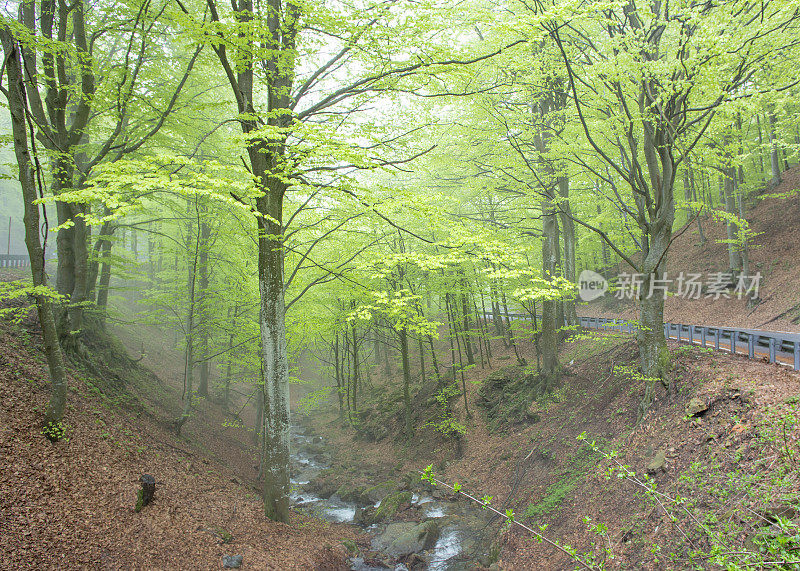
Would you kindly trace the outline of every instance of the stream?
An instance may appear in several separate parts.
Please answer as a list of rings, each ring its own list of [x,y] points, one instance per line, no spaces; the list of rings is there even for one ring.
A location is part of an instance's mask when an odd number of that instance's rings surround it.
[[[322,437],[312,435],[308,429],[300,425],[291,425],[292,490],[291,499],[296,508],[328,521],[358,525],[372,536],[372,556],[365,560],[362,553],[349,559],[353,571],[366,571],[391,569],[402,571],[410,568],[397,559],[412,562],[410,569],[420,569],[455,571],[474,569],[479,562],[486,563],[490,536],[485,513],[462,502],[452,501],[421,491],[413,493],[411,503],[420,518],[418,522],[399,521],[391,518],[384,522],[367,525],[359,521],[363,508],[380,507],[380,501],[371,506],[345,501],[335,495],[324,499],[307,488],[311,480],[330,465],[331,455]],[[409,557],[397,554],[394,533],[404,532],[424,526],[437,530],[430,536],[436,540],[429,548],[416,551]]]

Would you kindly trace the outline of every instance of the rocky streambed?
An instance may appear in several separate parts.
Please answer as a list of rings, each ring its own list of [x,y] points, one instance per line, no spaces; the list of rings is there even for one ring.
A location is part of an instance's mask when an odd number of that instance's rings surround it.
[[[366,486],[348,484],[338,485],[327,476],[332,459],[332,454],[324,439],[302,425],[292,425],[293,502],[296,508],[332,522],[353,524],[361,527],[372,537],[367,548],[349,545],[351,569],[358,571],[390,569],[411,571],[424,569],[457,571],[490,566],[489,547],[492,537],[486,512],[456,500],[443,490],[432,488],[414,475]]]

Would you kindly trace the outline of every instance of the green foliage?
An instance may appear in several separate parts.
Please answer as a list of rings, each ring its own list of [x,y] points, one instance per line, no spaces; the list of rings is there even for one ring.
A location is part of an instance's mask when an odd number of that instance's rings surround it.
[[[427,422],[425,426],[430,426],[448,438],[459,438],[467,433],[467,427],[454,418],[449,402],[453,398],[458,396],[462,393],[457,383],[455,382],[441,388],[435,395],[435,398],[439,408],[439,420]]]
[[[64,302],[66,298],[47,286],[34,286],[27,281],[0,281],[0,302],[7,307],[0,307],[0,319],[7,319],[18,325],[26,314],[36,306],[35,302],[29,304],[28,299],[46,299],[54,303]]]
[[[597,456],[590,446],[581,446],[577,451],[566,463],[567,467],[560,476],[558,480],[549,486],[536,502],[528,505],[523,515],[527,519],[537,519],[551,514],[559,507],[564,499],[569,496],[585,477],[590,468],[597,462]]]
[[[134,509],[136,513],[140,512],[141,510],[144,506],[144,493],[143,489],[139,489],[137,492],[137,500],[135,504],[135,508]]]
[[[58,421],[54,422],[50,422],[41,428],[41,434],[43,435],[52,442],[57,442],[65,438],[67,431],[67,425],[62,421]],[[70,439],[66,438],[66,442]]]
[[[694,461],[688,469],[679,474],[677,482],[670,494],[659,491],[655,482],[645,474],[640,475],[618,460],[616,451],[604,451],[594,441],[589,444],[590,448],[601,455],[607,463],[606,478],[610,480],[625,480],[635,485],[651,505],[658,505],[685,538],[690,534],[703,538],[704,547],[700,548],[697,540],[673,547],[668,557],[684,566],[688,563],[695,568],[705,568],[712,564],[730,570],[771,567],[777,564],[784,568],[795,569],[800,563],[797,549],[800,544],[800,528],[797,523],[785,517],[759,514],[756,506],[774,506],[777,498],[784,498],[784,506],[794,511],[798,500],[793,484],[797,466],[790,456],[779,454],[777,464],[771,452],[779,450],[787,416],[777,415],[768,422],[760,438],[763,456],[753,463],[734,462],[730,468],[717,456]],[[653,545],[651,552],[656,563],[663,557],[661,545]],[[760,529],[751,544],[742,541],[755,529]],[[582,433],[577,439],[586,441],[586,434]],[[765,466],[764,458],[773,458]]]
[[[488,510],[501,517],[505,527],[517,526],[533,536],[536,541],[544,542],[560,551],[571,558],[582,569],[603,569],[602,565],[595,562],[591,554],[581,555],[574,548],[560,543],[556,540],[551,540],[543,535],[547,526],[540,526],[538,531],[517,520],[514,508],[507,508],[504,513],[492,506],[493,496],[485,495],[479,499],[464,491],[461,485],[456,482],[451,486],[436,477],[432,465],[428,465],[421,473],[421,480],[429,482],[433,486],[439,485],[449,488],[459,495],[479,505],[483,509]]]
[[[297,411],[302,415],[306,416],[328,403],[333,390],[331,387],[325,387],[310,392],[301,398],[297,400]]]

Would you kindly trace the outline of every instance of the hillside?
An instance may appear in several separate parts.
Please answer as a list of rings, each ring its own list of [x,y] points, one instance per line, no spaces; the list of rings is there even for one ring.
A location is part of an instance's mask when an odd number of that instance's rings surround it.
[[[756,235],[749,249],[751,273],[760,272],[762,277],[759,295],[762,301],[754,307],[748,307],[746,300],[721,298],[717,300],[702,298],[697,300],[671,296],[665,301],[665,321],[702,325],[718,325],[800,332],[800,266],[794,262],[800,257],[800,195],[785,199],[763,197],[764,192],[749,197],[745,216]],[[728,265],[727,244],[719,242],[726,238],[724,225],[704,217],[702,221],[706,242],[701,245],[696,222],[678,230],[667,255],[667,273],[674,279],[681,272],[702,274],[704,279],[710,272],[726,272]],[[578,307],[580,315],[636,318],[635,305],[629,300],[617,300],[612,293],[606,293],[605,298]],[[782,173],[782,183],[768,193],[787,193],[800,188],[800,165]],[[632,271],[626,264],[621,264],[610,272],[611,276]]]
[[[354,531],[297,514],[289,526],[265,521],[257,493],[247,482],[251,475],[235,471],[203,448],[214,449],[214,432],[224,433],[217,421],[224,413],[209,414],[214,405],[203,405],[210,439],[176,438],[167,421],[177,413],[167,405],[180,396],[125,355],[84,365],[94,370],[71,369],[69,403],[66,416],[67,438],[54,445],[40,434],[40,413],[48,399],[47,380],[35,320],[28,316],[21,327],[0,322],[0,568],[5,569],[144,568],[219,569],[224,555],[244,554],[244,569],[346,569],[342,540],[354,537]],[[137,514],[134,510],[140,474],[152,474],[158,482],[154,501]],[[93,348],[104,357],[122,349],[116,344],[105,350]]]
[[[672,394],[661,389],[652,412],[637,426],[636,412],[645,384],[632,373],[636,363],[635,341],[628,335],[591,333],[563,345],[561,362],[570,363],[558,391],[531,404],[519,390],[528,373],[504,357],[508,351],[497,350],[494,370],[471,369],[466,379],[472,418],[465,417],[461,397],[454,401],[457,417],[467,424],[467,433],[460,446],[443,439],[430,428],[420,429],[413,443],[404,444],[387,437],[373,442],[344,427],[334,413],[316,412],[308,421],[331,440],[335,454],[334,466],[323,474],[320,488],[347,485],[362,489],[417,473],[430,463],[441,480],[460,483],[473,497],[492,496],[494,506],[513,509],[518,520],[537,529],[545,524],[545,536],[591,554],[610,569],[685,568],[693,551],[728,546],[731,550],[756,551],[755,542],[778,530],[772,513],[785,513],[791,518],[800,512],[800,488],[796,468],[800,455],[797,404],[800,400],[800,375],[779,366],[673,343]],[[560,552],[536,542],[530,534],[516,527],[503,531],[498,518],[483,517],[482,528],[471,524],[471,502],[425,485],[418,492],[458,502],[448,505],[443,515],[460,531],[462,543],[477,542],[477,551],[456,553],[446,569],[573,569],[576,564]],[[364,407],[370,417],[385,409],[397,384],[379,382]],[[637,475],[620,480],[613,471],[617,461]],[[649,480],[663,496],[647,493],[633,479]],[[382,416],[390,434],[401,419],[393,413]],[[411,504],[404,517],[420,517]],[[704,568],[715,567],[701,557],[695,562]],[[534,357],[530,347],[523,345],[523,356]],[[689,415],[698,401],[705,410]],[[666,498],[688,498],[679,505]]]

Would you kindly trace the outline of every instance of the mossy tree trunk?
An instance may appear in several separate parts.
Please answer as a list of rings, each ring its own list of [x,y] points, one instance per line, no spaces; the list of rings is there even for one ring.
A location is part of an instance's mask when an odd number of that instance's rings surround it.
[[[0,27],[0,35],[6,60],[5,64],[8,83],[6,93],[11,119],[15,156],[18,168],[24,208],[25,241],[30,261],[33,285],[41,291],[34,296],[41,328],[51,384],[51,395],[44,417],[45,426],[59,425],[64,415],[67,396],[67,381],[64,359],[59,342],[52,299],[42,291],[47,285],[44,260],[44,250],[40,241],[40,222],[39,207],[34,203],[38,199],[34,166],[35,157],[31,153],[28,138],[28,125],[26,119],[27,101],[21,61],[20,46],[5,27]]]

